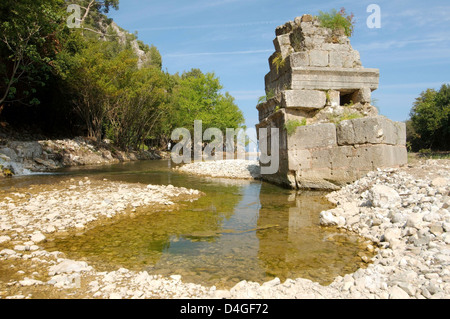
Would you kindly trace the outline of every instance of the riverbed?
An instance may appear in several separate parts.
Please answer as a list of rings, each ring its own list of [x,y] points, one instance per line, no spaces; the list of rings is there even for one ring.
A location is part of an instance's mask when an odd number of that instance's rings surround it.
[[[320,226],[319,212],[334,207],[325,198],[323,193],[306,193],[300,194],[259,181],[202,177],[177,172],[170,161],[142,161],[108,166],[65,169],[52,174],[18,177],[3,181],[1,185],[5,210],[21,207],[20,201],[28,201],[42,195],[41,202],[46,203],[49,211],[54,211],[64,203],[69,206],[88,198],[89,205],[79,208],[78,214],[91,216],[80,221],[75,218],[64,227],[65,218],[55,219],[56,225],[47,223],[41,226],[15,225],[1,231],[5,239],[1,244],[3,270],[1,297],[45,298],[58,297],[117,297],[116,288],[122,285],[121,297],[138,297],[142,298],[211,295],[215,291],[226,291],[242,282],[263,283],[301,278],[319,285],[329,285],[336,277],[352,273],[369,262],[373,252],[366,249],[371,243],[349,232]],[[166,192],[168,196],[155,201],[135,198],[131,195],[151,190]],[[138,283],[154,281],[158,287],[148,292],[130,289],[132,280]],[[58,273],[49,269],[65,262],[77,270]],[[95,206],[102,218],[98,219],[88,214]],[[120,197],[124,206],[120,206],[115,195],[121,192],[131,197]],[[25,234],[19,230],[26,226],[30,227],[30,233]],[[55,198],[73,198],[72,204]],[[32,235],[40,240],[34,243]]]

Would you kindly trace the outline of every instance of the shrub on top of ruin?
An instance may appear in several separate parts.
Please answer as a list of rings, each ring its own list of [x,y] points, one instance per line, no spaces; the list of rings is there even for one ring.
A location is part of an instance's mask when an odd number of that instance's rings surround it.
[[[354,29],[354,15],[352,12],[349,16],[346,12],[345,8],[341,8],[338,12],[335,8],[328,12],[319,11],[319,16],[317,17],[322,27],[330,28],[333,31],[341,29],[343,30],[346,36],[351,37],[353,33]]]

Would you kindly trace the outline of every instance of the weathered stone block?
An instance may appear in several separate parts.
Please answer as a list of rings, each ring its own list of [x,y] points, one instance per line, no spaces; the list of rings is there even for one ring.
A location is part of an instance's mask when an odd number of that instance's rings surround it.
[[[289,57],[289,64],[291,68],[296,67],[309,66],[310,64],[309,60],[309,56],[307,52],[293,52]]]
[[[287,90],[282,93],[282,106],[289,108],[297,108],[318,109],[323,108],[326,104],[326,93],[322,91],[312,90]]]
[[[348,54],[347,52],[335,51],[330,51],[329,54],[329,66],[331,67],[335,67],[342,68],[344,64],[344,60],[345,60]]]
[[[402,146],[406,145],[406,123],[402,122],[394,122],[397,134],[397,140],[395,144]]]
[[[356,155],[355,159],[352,164],[354,167],[361,168],[369,168],[374,171],[376,168],[389,167],[393,167],[405,164],[407,163],[407,151],[405,146],[396,146],[390,145],[381,144],[377,145],[367,145],[356,147]]]
[[[276,37],[273,42],[277,53],[281,53],[283,59],[287,58],[293,51],[292,46],[291,48],[290,35],[288,34],[284,34]]]
[[[312,160],[311,169],[323,169],[327,168],[331,170],[336,168],[349,167],[351,163],[351,159],[354,155],[354,149],[351,147],[342,147],[334,146],[336,147],[317,149],[311,150],[311,156]]]
[[[336,107],[340,105],[340,91],[330,90],[326,92],[327,96],[327,105],[329,105],[333,107]]]
[[[327,51],[335,51],[344,52],[348,52],[352,49],[350,45],[346,44],[336,43],[330,43],[326,42],[321,45],[321,49]]]
[[[305,150],[295,149],[288,152],[288,154],[289,170],[296,171],[298,170],[309,169],[311,168],[311,152],[308,150]]]
[[[309,53],[310,61],[310,65],[316,67],[324,67],[328,66],[329,62],[329,56],[328,51],[318,50],[311,50]]]
[[[338,145],[376,144],[386,144],[395,145],[403,142],[404,140],[403,134],[406,134],[401,125],[396,125],[393,121],[381,116],[372,117],[349,120],[340,122],[337,127],[337,137]]]
[[[359,52],[355,50],[351,50],[349,53],[344,56],[343,65],[344,68],[360,68],[362,65],[360,60],[360,56]]]
[[[371,101],[371,89],[369,88],[362,88],[354,92],[351,99],[355,103],[370,103]]]
[[[287,144],[288,146],[288,150],[297,149],[307,149],[323,147],[329,147],[337,145],[336,134],[336,126],[332,123],[319,123],[321,124],[316,124],[298,127],[297,128],[294,134],[293,134],[287,138],[288,140]]]
[[[297,173],[297,178],[308,178],[306,179],[316,178],[328,180],[338,184],[354,180],[363,176],[368,172],[383,167],[395,167],[407,163],[407,154],[405,146],[396,146],[382,144],[378,145],[367,145],[354,147],[352,146],[338,146],[329,148],[315,149],[308,150],[309,152],[305,166],[298,165]],[[297,163],[295,157],[290,160],[292,167]]]
[[[265,85],[266,91],[271,91],[275,94],[278,94],[284,90],[288,90],[291,89],[292,83],[292,76],[290,72],[282,72],[285,70],[280,70],[280,72],[278,72],[274,69],[273,68],[265,77]]]
[[[275,112],[276,107],[281,105],[280,102],[277,97],[273,97],[275,98],[270,99],[267,101],[258,105],[257,108],[259,115],[259,121],[261,121],[268,117],[270,115]]]
[[[280,52],[282,47],[285,46],[290,46],[290,39],[289,34],[284,34],[276,37],[273,41],[275,49],[278,52]]]
[[[321,69],[313,67],[298,67],[292,69],[291,87],[295,90],[306,89],[329,90],[336,90],[340,91],[347,90],[357,90],[363,87],[366,87],[374,90],[378,88],[379,78],[379,70],[362,68],[358,69],[332,68],[325,68]]]

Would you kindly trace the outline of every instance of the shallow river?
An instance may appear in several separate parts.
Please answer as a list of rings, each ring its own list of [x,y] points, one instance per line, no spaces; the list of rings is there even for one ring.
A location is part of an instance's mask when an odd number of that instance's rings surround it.
[[[18,177],[1,183],[3,189],[11,186],[22,187],[32,184],[56,182],[74,175],[128,182],[181,186],[200,190],[207,195],[194,202],[183,203],[180,209],[169,211],[155,211],[148,209],[132,218],[122,218],[111,224],[96,227],[76,236],[59,237],[46,243],[45,249],[50,251],[57,250],[66,253],[67,258],[86,261],[100,271],[111,271],[122,267],[138,271],[145,270],[151,273],[165,275],[182,275],[183,281],[228,288],[242,280],[262,282],[278,277],[282,280],[301,277],[327,285],[337,276],[353,272],[362,266],[361,257],[364,245],[360,238],[334,229],[326,229],[319,226],[319,212],[332,207],[324,198],[323,194],[307,193],[300,195],[288,190],[262,182],[204,178],[173,172],[170,161],[144,161],[102,167],[66,169],[55,174]]]

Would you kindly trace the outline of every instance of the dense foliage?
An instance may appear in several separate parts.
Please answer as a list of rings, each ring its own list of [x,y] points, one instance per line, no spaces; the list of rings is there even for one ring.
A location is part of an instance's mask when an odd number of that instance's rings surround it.
[[[53,69],[57,68],[56,59],[63,33],[63,27],[64,15],[61,9],[64,2],[60,0],[23,0],[19,1],[3,0],[0,4],[0,32],[1,36],[0,49],[0,106],[7,102],[38,104],[38,99],[33,96],[37,89],[45,85]]]
[[[222,130],[240,127],[244,121],[242,113],[228,93],[220,93],[223,88],[214,73],[204,73],[197,69],[172,75],[162,70],[162,58],[156,46],[150,46],[137,39],[137,35],[126,32],[104,15],[111,9],[118,9],[119,0],[105,1],[85,0],[71,1],[81,6],[80,25],[76,28],[69,28],[67,24],[70,14],[67,10],[67,3],[62,0],[2,0],[0,7],[1,27],[0,58],[0,105],[4,110],[0,115],[4,122],[28,122],[39,125],[47,132],[57,128],[71,134],[83,134],[97,141],[108,138],[120,149],[138,149],[151,140],[155,146],[164,147],[169,140],[172,130],[178,127],[192,128],[195,120],[203,120],[203,128],[216,127]]]
[[[439,91],[432,89],[428,89],[420,94],[414,103],[413,107],[410,114],[410,119],[407,123],[407,139],[411,150],[416,151],[423,149],[428,149],[440,151],[450,151],[450,85],[444,83]]]

